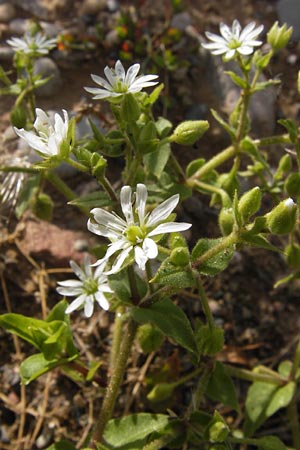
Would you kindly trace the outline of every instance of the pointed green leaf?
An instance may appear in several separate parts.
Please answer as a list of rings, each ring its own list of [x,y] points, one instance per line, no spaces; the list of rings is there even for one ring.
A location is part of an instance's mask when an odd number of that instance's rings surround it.
[[[274,436],[267,436],[260,438],[257,443],[258,447],[259,450],[287,450],[287,448],[284,444],[278,437]]]
[[[180,345],[192,352],[197,354],[197,347],[193,331],[189,320],[183,311],[170,300],[168,299],[164,299],[146,308],[135,307],[131,309],[131,314],[136,321],[141,324],[148,323],[152,323],[158,327],[163,334],[175,340]]]
[[[207,396],[216,402],[220,402],[226,406],[232,408],[238,412],[241,410],[239,405],[235,387],[233,382],[230,376],[226,372],[225,368],[218,360],[215,364],[214,370],[208,384],[206,392]]]
[[[170,144],[166,143],[165,144],[161,146],[156,150],[152,152],[145,155],[144,158],[144,163],[146,167],[149,174],[153,175],[157,178],[159,179],[162,174],[170,156]]]
[[[118,449],[122,446],[126,445],[139,443],[141,446],[136,448],[142,448],[146,438],[153,432],[161,432],[168,427],[170,418],[166,415],[160,414],[140,413],[138,414],[134,414],[118,419],[110,420],[105,428],[104,437],[105,443],[109,445],[112,448]],[[128,449],[133,447],[129,446]]]
[[[47,360],[42,353],[38,353],[30,356],[23,361],[20,366],[20,371],[22,382],[26,385],[36,379],[40,376],[57,367],[67,363],[77,358],[75,357],[65,358],[59,359]]]
[[[205,275],[214,275],[226,269],[232,258],[234,253],[235,246],[231,245],[224,250],[215,255],[199,266],[199,272]],[[195,261],[199,258],[205,253],[209,250],[218,245],[227,237],[223,238],[209,239],[206,238],[200,239],[197,243],[192,252],[192,260]]]

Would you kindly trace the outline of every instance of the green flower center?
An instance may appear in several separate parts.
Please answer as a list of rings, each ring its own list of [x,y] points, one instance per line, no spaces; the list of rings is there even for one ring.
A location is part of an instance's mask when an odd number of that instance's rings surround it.
[[[146,230],[145,230],[140,227],[135,225],[131,225],[126,229],[125,234],[126,237],[129,242],[134,245],[141,241],[145,238],[146,234]]]
[[[114,92],[119,93],[126,93],[128,91],[128,87],[127,84],[126,84],[119,80],[117,80],[114,86]]]
[[[241,46],[241,42],[236,39],[232,39],[228,44],[228,47],[231,49],[236,49],[240,47]]]
[[[98,283],[97,279],[92,278],[88,278],[84,281],[83,286],[84,290],[87,295],[91,295],[95,294],[98,290]]]

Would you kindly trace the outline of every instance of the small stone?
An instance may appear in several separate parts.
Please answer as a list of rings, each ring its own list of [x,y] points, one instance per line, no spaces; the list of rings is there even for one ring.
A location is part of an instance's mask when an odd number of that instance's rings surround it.
[[[0,60],[5,61],[11,61],[14,55],[14,52],[12,48],[7,46],[0,46]]]
[[[107,7],[109,11],[113,13],[114,12],[116,12],[119,8],[120,4],[119,6],[119,1],[117,0],[107,0]]]
[[[187,27],[191,26],[193,22],[192,19],[191,15],[187,12],[182,12],[174,15],[171,21],[170,26],[172,28],[176,28],[180,30],[181,31],[185,31]]]
[[[88,250],[89,244],[88,246],[88,241],[85,239],[77,239],[74,243],[73,249],[77,252],[84,252]]]
[[[13,4],[9,3],[4,3],[0,4],[0,22],[5,23],[7,23],[14,19],[16,14],[16,10]]]
[[[107,34],[104,41],[106,46],[109,47],[109,48],[119,44],[120,42],[120,38],[117,31],[115,29],[111,29]]]
[[[101,11],[107,8],[107,1],[105,0],[84,0],[81,5],[79,11],[80,15],[96,15]]]
[[[286,60],[289,65],[295,65],[298,59],[298,56],[295,54],[292,54],[288,55],[288,56]]]
[[[62,29],[57,23],[53,23],[44,21],[40,21],[40,23],[39,23],[43,30],[46,36],[51,38],[56,37],[61,33]]]
[[[34,64],[34,75],[39,74],[44,78],[51,77],[45,84],[37,88],[35,92],[37,96],[44,97],[50,97],[58,93],[62,86],[62,80],[60,72],[55,62],[51,58],[43,57],[36,60]]]
[[[28,31],[30,26],[30,22],[29,19],[17,18],[10,21],[9,26],[11,34],[18,35],[22,35],[27,31]]]
[[[96,116],[92,116],[86,115],[82,117],[82,118],[76,125],[76,138],[77,140],[86,138],[90,138],[94,135],[91,128],[90,121],[92,122],[94,126],[98,129],[100,133],[104,133],[103,124]]]

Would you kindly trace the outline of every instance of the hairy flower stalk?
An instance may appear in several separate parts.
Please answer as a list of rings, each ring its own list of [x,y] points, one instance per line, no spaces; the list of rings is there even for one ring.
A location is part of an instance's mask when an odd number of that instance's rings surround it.
[[[6,41],[12,47],[15,52],[18,52],[33,56],[40,56],[48,54],[50,50],[56,46],[57,42],[57,38],[51,38],[49,39],[45,36],[38,32],[34,36],[27,32],[22,38],[14,37]]]
[[[57,289],[58,293],[65,296],[76,296],[75,300],[68,306],[65,312],[68,314],[79,308],[84,307],[84,313],[87,318],[91,317],[94,311],[94,303],[96,302],[102,309],[107,310],[109,309],[109,303],[105,294],[113,292],[108,284],[107,277],[103,272],[105,261],[97,267],[95,271],[91,268],[90,258],[87,256],[85,259],[83,268],[80,268],[74,261],[70,261],[70,265],[79,280],[72,279],[60,282],[58,282],[59,287]]]
[[[63,110],[64,121],[60,115],[56,113],[52,119],[40,108],[36,108],[36,119],[33,125],[35,132],[13,127],[17,135],[26,141],[28,145],[42,156],[44,157],[59,156],[61,144],[66,140],[69,126],[69,120],[67,112]]]
[[[143,88],[152,86],[158,83],[155,79],[158,78],[158,75],[143,75],[137,76],[140,69],[140,64],[135,64],[129,67],[128,71],[126,72],[121,62],[118,59],[113,70],[106,65],[104,72],[107,80],[97,75],[92,74],[91,77],[95,83],[101,86],[101,88],[95,88],[85,87],[84,89],[88,92],[94,95],[93,99],[116,98],[128,93],[135,93],[140,92]]]
[[[247,56],[253,53],[255,47],[260,46],[263,42],[256,39],[263,29],[263,25],[261,25],[256,28],[256,23],[254,22],[249,23],[243,30],[238,20],[234,20],[231,28],[222,22],[220,25],[220,36],[210,32],[205,32],[206,37],[213,42],[207,43],[203,43],[202,45],[205,49],[210,50],[213,55],[224,55],[227,60],[233,58],[237,53],[244,56]]]
[[[88,220],[88,229],[95,234],[106,237],[111,241],[107,251],[103,259],[107,261],[110,257],[118,252],[120,252],[116,258],[109,273],[114,273],[120,270],[127,257],[133,257],[138,266],[141,270],[145,270],[145,264],[150,259],[155,259],[158,254],[158,247],[153,237],[157,237],[162,234],[183,231],[189,229],[192,225],[187,223],[165,222],[177,205],[179,201],[179,194],[174,195],[155,208],[150,214],[146,213],[146,204],[148,195],[146,186],[143,184],[138,184],[136,189],[135,200],[132,202],[132,190],[130,186],[124,186],[121,190],[120,198],[121,202],[121,207],[125,220],[114,213],[111,213],[101,208],[94,208],[91,212],[93,218]],[[102,259],[98,262],[102,264]]]

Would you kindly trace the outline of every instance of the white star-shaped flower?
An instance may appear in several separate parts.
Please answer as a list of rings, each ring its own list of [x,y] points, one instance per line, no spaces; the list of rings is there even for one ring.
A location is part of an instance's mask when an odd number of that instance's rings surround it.
[[[140,92],[143,88],[155,85],[159,82],[153,81],[159,75],[143,75],[137,76],[140,69],[140,64],[135,64],[129,67],[126,74],[124,67],[119,59],[115,65],[114,70],[106,66],[104,72],[107,80],[97,75],[92,74],[91,77],[95,83],[101,86],[103,88],[95,88],[85,87],[84,89],[88,92],[94,95],[93,99],[99,99],[119,97],[127,93],[135,93]]]
[[[125,220],[115,213],[111,213],[101,208],[94,208],[91,212],[93,219],[89,219],[88,224],[88,229],[94,233],[108,238],[111,242],[103,259],[98,262],[102,264],[103,260],[107,261],[115,253],[120,252],[113,263],[111,271],[106,273],[115,273],[121,268],[126,258],[130,255],[134,256],[135,261],[141,270],[145,270],[145,265],[148,260],[156,258],[158,254],[158,247],[153,237],[167,233],[183,231],[190,228],[191,224],[187,223],[167,222],[163,223],[170,215],[179,202],[179,194],[174,195],[159,205],[150,213],[146,213],[147,189],[144,184],[138,184],[136,189],[135,200],[132,202],[132,190],[130,186],[124,186],[121,190],[120,199],[121,203],[121,207]]]
[[[29,54],[38,56],[41,55],[45,55],[49,53],[49,51],[55,47],[57,43],[57,38],[52,38],[48,39],[46,36],[38,32],[34,35],[27,33],[21,38],[14,37],[6,41],[13,49],[16,52],[21,52],[29,55]]]
[[[61,144],[67,137],[69,122],[68,113],[64,110],[63,110],[64,121],[60,115],[56,113],[53,118],[49,117],[42,109],[36,108],[36,119],[33,125],[36,132],[22,129],[14,128],[16,134],[27,142],[29,146],[38,152],[43,156],[49,157],[59,155]]]
[[[263,29],[263,24],[257,27],[255,22],[250,23],[242,30],[241,26],[238,20],[234,20],[231,28],[222,22],[220,25],[220,30],[221,36],[215,34],[210,32],[205,32],[206,37],[213,42],[207,43],[203,43],[202,46],[206,49],[210,50],[213,55],[221,55],[225,54],[225,58],[228,60],[235,56],[236,52],[245,56],[249,55],[254,52],[254,47],[260,46],[263,42],[256,40],[256,39]]]
[[[106,297],[106,293],[113,293],[108,284],[107,276],[103,271],[106,262],[104,261],[93,271],[88,255],[85,259],[83,268],[79,267],[74,261],[70,261],[70,265],[79,280],[74,279],[58,282],[57,292],[64,296],[76,296],[75,300],[68,306],[65,312],[68,314],[79,308],[84,307],[84,313],[87,318],[92,316],[94,309],[94,302],[98,303],[101,308],[105,310],[109,310],[109,303]]]

